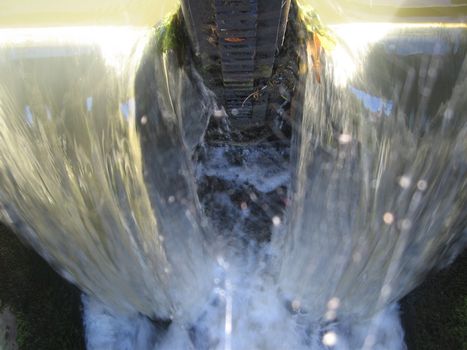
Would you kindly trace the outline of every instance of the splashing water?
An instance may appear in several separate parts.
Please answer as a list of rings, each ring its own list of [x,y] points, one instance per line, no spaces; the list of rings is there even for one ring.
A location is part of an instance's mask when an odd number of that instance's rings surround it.
[[[380,33],[373,43],[361,39],[359,25],[334,28],[339,40],[333,54],[323,60],[321,83],[312,69],[300,79],[303,113],[294,122],[290,160],[274,147],[244,147],[241,166],[231,167],[228,158],[233,146],[205,146],[206,160],[191,161],[194,149],[202,142],[209,118],[217,108],[214,95],[207,90],[190,60],[179,61],[174,51],[159,50],[160,36],[139,30],[130,40],[126,51],[106,51],[98,35],[83,42],[50,43],[46,51],[3,43],[0,58],[0,216],[66,277],[84,291],[87,344],[89,349],[404,349],[396,302],[417,285],[430,269],[448,263],[466,244],[465,219],[466,182],[467,34],[463,28],[410,28],[366,27],[367,32]],[[265,207],[273,237],[259,242],[249,239],[248,224],[255,216],[248,199],[239,204],[220,192],[213,197],[198,197],[197,186],[208,177],[220,178],[234,188],[249,189],[256,199],[274,192],[276,188],[288,187],[284,212]],[[171,319],[164,328],[147,319]],[[118,31],[107,29],[110,36],[118,36]]]

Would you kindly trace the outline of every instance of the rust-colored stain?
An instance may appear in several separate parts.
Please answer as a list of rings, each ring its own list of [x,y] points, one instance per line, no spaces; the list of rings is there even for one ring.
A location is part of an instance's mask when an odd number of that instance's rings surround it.
[[[313,42],[308,42],[307,45],[307,49],[309,56],[310,54],[312,59],[313,65],[313,70],[315,74],[316,79],[318,83],[321,83],[321,63],[320,59],[321,47],[321,42],[318,35],[315,33],[313,33]]]
[[[240,43],[245,41],[247,39],[240,37],[228,37],[224,39],[226,42],[233,43]]]

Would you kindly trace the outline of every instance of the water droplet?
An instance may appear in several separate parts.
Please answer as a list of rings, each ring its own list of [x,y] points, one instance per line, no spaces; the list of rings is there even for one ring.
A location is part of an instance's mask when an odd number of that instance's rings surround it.
[[[383,216],[383,220],[385,224],[390,225],[394,222],[394,215],[390,212],[386,212]]]
[[[233,108],[231,111],[231,113],[233,116],[237,116],[239,114],[239,110],[237,108]]]
[[[332,321],[336,319],[336,315],[337,316],[335,311],[334,310],[330,310],[325,313],[325,319],[328,321]]]
[[[423,191],[425,191],[427,189],[428,185],[427,181],[423,180],[419,180],[421,181],[418,181],[417,186],[418,190]]]
[[[242,210],[247,210],[248,208],[248,206],[246,202],[242,202],[240,206]]]
[[[146,125],[148,121],[147,115],[146,117],[145,115],[141,117],[141,123],[142,125]]]
[[[412,224],[410,220],[408,219],[403,219],[400,223],[400,228],[403,230],[409,230],[412,226]]]
[[[406,176],[401,176],[399,180],[399,184],[402,188],[406,189],[411,185],[411,181],[410,177]]]
[[[213,116],[216,118],[223,118],[227,116],[226,112],[225,111],[224,107],[220,108],[220,109],[218,108],[214,109]]]
[[[349,134],[346,134],[344,133],[340,135],[338,139],[340,144],[346,144],[350,142],[351,142],[352,138],[353,137]]]
[[[336,297],[333,298],[329,300],[327,305],[328,309],[333,310],[335,310],[339,308],[340,304],[340,299]]]
[[[294,312],[298,312],[301,306],[301,302],[297,299],[293,300],[291,304],[292,308],[292,309]]]
[[[168,201],[169,204],[171,204],[175,202],[175,197],[173,196],[169,196]]]
[[[322,341],[325,346],[332,346],[336,345],[337,341],[337,335],[335,332],[331,331],[325,333]]]
[[[279,226],[281,224],[281,220],[280,217],[276,216],[275,215],[272,219],[273,225],[275,226]]]
[[[222,256],[218,256],[217,258],[217,262],[222,268],[227,269],[229,268],[229,265]]]

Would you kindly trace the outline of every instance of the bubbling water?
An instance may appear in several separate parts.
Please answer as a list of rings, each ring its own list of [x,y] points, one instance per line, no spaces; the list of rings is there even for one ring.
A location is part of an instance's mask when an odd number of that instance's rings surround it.
[[[418,284],[427,272],[450,261],[467,243],[465,230],[466,170],[467,37],[465,30],[441,28],[386,28],[376,42],[351,43],[361,26],[336,27],[337,45],[322,63],[320,80],[313,69],[301,77],[299,85],[304,103],[294,122],[290,163],[276,164],[283,156],[269,147],[246,150],[244,165],[228,169],[228,146],[207,149],[210,160],[193,164],[193,149],[202,142],[209,117],[218,110],[214,95],[206,89],[191,60],[181,62],[173,50],[159,50],[164,33],[141,31],[130,40],[128,52],[104,57],[103,42],[87,45],[68,42],[66,52],[52,45],[40,56],[32,49],[2,45],[0,61],[0,216],[63,275],[82,289],[88,349],[404,349],[396,302]],[[271,241],[239,243],[237,234],[221,235],[199,202],[195,182],[204,176],[224,177],[240,187],[246,184],[260,194],[272,192],[271,186],[289,186],[285,214],[270,215]],[[227,196],[219,196],[229,221],[248,213],[248,207],[239,207]],[[147,318],[172,320],[162,327]],[[381,26],[365,30],[382,33]],[[273,161],[261,162],[262,155]],[[314,66],[309,55],[308,67]]]

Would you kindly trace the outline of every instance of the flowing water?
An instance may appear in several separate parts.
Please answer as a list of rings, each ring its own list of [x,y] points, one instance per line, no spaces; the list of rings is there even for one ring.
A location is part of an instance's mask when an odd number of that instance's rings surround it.
[[[460,27],[349,25],[334,28],[338,45],[326,55],[319,80],[314,69],[301,78],[300,89],[304,101],[302,116],[294,120],[291,148],[270,145],[207,145],[202,142],[209,118],[220,108],[189,60],[180,65],[175,53],[159,51],[152,31],[123,28],[82,28],[0,31],[0,217],[67,278],[87,293],[83,298],[88,349],[404,349],[396,302],[416,286],[431,269],[448,264],[466,245],[466,185],[467,31]],[[219,184],[202,191],[214,180]],[[258,238],[258,231],[269,232]]]

